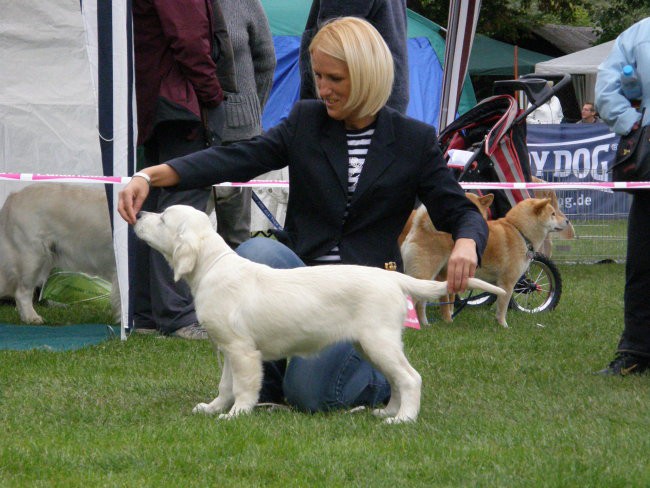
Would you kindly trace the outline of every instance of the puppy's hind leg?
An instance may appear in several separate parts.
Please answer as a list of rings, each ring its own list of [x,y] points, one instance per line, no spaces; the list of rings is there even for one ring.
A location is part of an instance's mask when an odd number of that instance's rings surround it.
[[[261,352],[256,350],[238,348],[237,352],[230,351],[226,353],[230,356],[232,372],[232,390],[234,397],[234,403],[228,413],[220,415],[219,418],[226,419],[232,418],[238,415],[251,412],[257,403],[262,383],[263,374],[262,359]]]
[[[219,394],[211,403],[200,403],[195,406],[192,411],[194,413],[201,413],[209,415],[223,412],[231,408],[234,402],[232,372],[229,356],[224,353],[224,360],[223,369],[219,385]],[[215,352],[218,352],[215,346]]]
[[[386,423],[397,423],[415,421],[419,413],[421,392],[421,378],[418,372],[411,366],[403,352],[401,341],[400,331],[392,338],[376,336],[359,343],[370,362],[374,365],[385,375],[391,386],[391,398],[386,408],[374,410],[374,414],[381,417],[386,417]]]

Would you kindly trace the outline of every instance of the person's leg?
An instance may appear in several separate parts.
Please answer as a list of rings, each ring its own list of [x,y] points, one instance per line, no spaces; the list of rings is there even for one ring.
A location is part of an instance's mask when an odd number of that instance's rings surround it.
[[[343,408],[347,409],[359,406],[373,407],[387,403],[390,398],[390,386],[385,377],[368,363],[350,343],[337,343],[321,351],[316,356],[307,358],[295,357],[291,358],[285,376],[283,387],[287,402],[298,409],[310,412],[326,411]]]
[[[153,316],[151,301],[151,286],[150,255],[153,250],[149,245],[140,239],[136,238],[134,242],[134,251],[136,266],[135,276],[131,284],[133,291],[133,317],[135,329],[154,331],[157,329],[156,322]],[[143,202],[142,211],[155,211],[155,203],[157,200],[157,195],[160,189],[152,187],[149,197]]]
[[[150,291],[151,314],[158,330],[165,334],[170,334],[182,328],[198,323],[189,286],[184,281],[174,282],[172,269],[161,254],[151,249],[149,255]],[[168,122],[157,125],[155,132],[155,146],[152,144],[148,147],[155,147],[156,152],[147,159],[151,162],[164,162],[205,148],[205,139],[200,136],[189,140],[190,134],[197,131],[197,124],[184,122]],[[177,192],[161,189],[151,195],[147,200],[151,200],[149,206],[151,211],[161,212],[170,206],[177,204],[189,205],[201,211],[205,211],[209,194],[209,188]]]
[[[189,326],[198,322],[189,285],[183,280],[175,281],[173,271],[168,263],[160,253],[152,249],[149,257],[151,282],[150,288],[151,292],[151,305],[153,317],[158,329],[164,334],[171,334],[181,328]],[[156,212],[161,212],[173,205],[178,204],[189,205],[201,211],[205,211],[209,193],[209,189],[203,189],[178,192],[173,192],[161,189],[156,200]]]
[[[625,326],[618,349],[622,352],[629,352],[650,358],[650,304],[647,299],[647,295],[650,288],[650,254],[647,250],[647,246],[650,241],[650,192],[642,191],[634,195],[628,222],[628,243],[626,259],[626,279],[624,297],[624,308]]]
[[[647,292],[650,286],[650,255],[647,251],[647,244],[650,240],[650,225],[647,220],[650,213],[650,192],[640,191],[634,195],[628,218],[627,250],[625,271],[626,277],[624,296],[624,328],[619,341],[616,358],[605,368],[597,373],[607,375],[622,375],[644,373],[650,366],[650,305],[647,300]]]
[[[251,206],[252,192],[252,188],[230,188],[226,187],[218,188],[214,188],[215,197],[215,212],[217,219],[217,231],[231,248],[235,248],[250,238]]]

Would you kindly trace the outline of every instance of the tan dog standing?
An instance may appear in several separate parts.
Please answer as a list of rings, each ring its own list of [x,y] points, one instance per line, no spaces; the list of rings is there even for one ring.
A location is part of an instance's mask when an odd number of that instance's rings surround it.
[[[430,242],[432,251],[432,258],[436,263],[441,259],[447,259],[453,248],[453,241],[451,235],[445,232],[439,231],[435,228],[424,206],[422,206],[412,212],[403,230],[398,239],[400,248],[414,225],[419,228],[418,232],[412,235],[425,235]],[[467,191],[466,195],[468,199],[474,203],[483,217],[487,220],[489,209],[494,199],[494,195],[490,193],[480,196]],[[441,297],[441,314],[444,321],[451,322],[452,308],[448,303],[453,303],[456,295],[445,295]],[[446,264],[435,277],[436,280],[442,281],[446,280]],[[418,311],[419,316],[425,313]]]
[[[549,199],[528,199],[519,203],[508,212],[505,217],[492,221],[488,221],[489,235],[486,248],[482,256],[481,265],[477,270],[476,276],[506,290],[506,294],[497,298],[496,318],[503,327],[507,327],[506,314],[515,285],[527,268],[534,254],[542,245],[549,233],[563,230],[570,224],[564,215],[560,216],[552,206]],[[435,230],[432,225],[427,225],[428,216],[425,208],[420,208],[414,218],[412,226],[401,247],[405,273],[420,279],[433,279],[443,271],[451,252],[452,244],[451,236],[447,234],[447,240],[443,239],[440,232]],[[425,302],[417,301],[416,307],[421,325],[428,324],[425,312]],[[451,320],[450,313],[445,318]]]
[[[466,192],[465,194],[468,199],[474,203],[483,217],[487,220],[488,216],[489,208],[493,202],[494,198],[494,195],[490,193],[480,196],[470,192]],[[415,218],[418,213],[417,209],[412,211],[403,230],[398,238],[398,244],[401,246],[412,226]],[[427,215],[426,219],[419,218],[419,225],[429,226],[435,230],[433,224]],[[441,232],[441,234],[448,235],[448,234]]]

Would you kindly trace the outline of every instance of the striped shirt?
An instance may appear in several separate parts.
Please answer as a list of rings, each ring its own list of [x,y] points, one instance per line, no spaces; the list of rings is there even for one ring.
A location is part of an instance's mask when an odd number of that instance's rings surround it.
[[[362,171],[375,129],[374,123],[368,127],[361,129],[350,129],[346,130],[348,154],[348,181],[347,204],[343,222],[347,219],[350,203],[356,189],[360,175]],[[340,263],[341,259],[338,244],[326,254],[314,259],[312,264],[331,264]]]

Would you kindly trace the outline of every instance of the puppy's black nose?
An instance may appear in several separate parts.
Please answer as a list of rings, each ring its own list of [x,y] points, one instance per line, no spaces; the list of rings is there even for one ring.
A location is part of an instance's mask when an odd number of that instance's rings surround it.
[[[136,215],[136,219],[138,219],[139,220],[143,214],[141,213],[143,212],[138,212]]]

